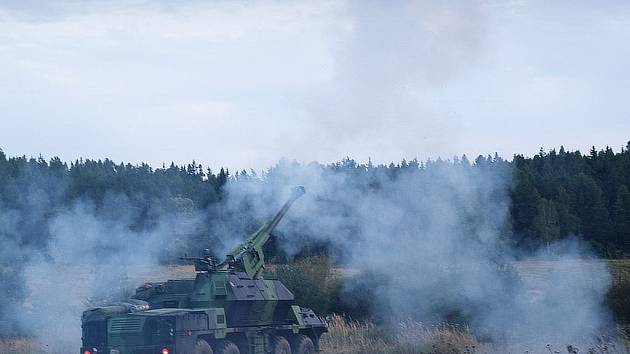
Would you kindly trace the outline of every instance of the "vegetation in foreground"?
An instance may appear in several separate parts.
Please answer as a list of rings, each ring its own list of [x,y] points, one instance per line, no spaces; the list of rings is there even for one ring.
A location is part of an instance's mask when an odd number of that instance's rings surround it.
[[[510,344],[509,348],[497,343],[483,343],[469,333],[466,329],[458,326],[448,325],[433,327],[427,327],[418,322],[410,321],[401,322],[391,333],[386,332],[381,328],[369,322],[350,321],[340,315],[334,315],[329,318],[329,333],[323,337],[321,342],[323,354],[459,354],[502,353],[565,353],[569,354],[586,353],[590,354],[617,353],[628,353],[630,349],[630,343],[627,334],[620,333],[619,339],[600,339],[590,345],[580,347],[573,345],[567,345],[562,347],[544,343],[522,344]]]

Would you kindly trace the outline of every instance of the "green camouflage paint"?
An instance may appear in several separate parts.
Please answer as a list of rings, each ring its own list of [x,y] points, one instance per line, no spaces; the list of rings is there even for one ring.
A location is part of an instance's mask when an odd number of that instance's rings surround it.
[[[196,279],[180,279],[157,283],[147,283],[137,289],[135,294],[129,301],[86,310],[82,319],[82,343],[81,354],[150,354],[236,354],[281,353],[308,354],[318,350],[319,336],[327,331],[325,323],[309,309],[295,305],[293,294],[278,280],[263,279],[264,259],[263,247],[292,204],[305,193],[304,187],[296,187],[289,199],[272,219],[264,224],[244,242],[230,252],[222,263],[218,264],[207,254],[199,258],[186,258],[195,262]]]

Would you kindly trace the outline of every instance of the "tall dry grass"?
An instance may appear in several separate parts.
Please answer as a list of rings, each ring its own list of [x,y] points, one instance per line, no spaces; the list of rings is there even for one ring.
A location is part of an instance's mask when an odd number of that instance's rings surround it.
[[[333,315],[328,319],[329,332],[321,338],[321,348],[323,354],[521,354],[558,354],[562,353],[571,354],[625,354],[630,353],[630,343],[627,336],[621,330],[618,338],[596,339],[592,344],[579,347],[575,345],[554,345],[543,343],[510,343],[506,344],[492,343],[482,343],[465,328],[449,325],[429,327],[414,321],[407,321],[403,322],[393,329],[388,331],[370,322],[351,321],[339,315]]]
[[[334,315],[329,318],[329,332],[321,338],[322,353],[327,354],[409,354],[424,353],[428,354],[447,353],[458,353],[467,354],[488,352],[491,348],[487,345],[479,342],[463,328],[447,325],[436,327],[427,327],[418,322],[410,321],[405,321],[399,324],[397,328],[390,331],[386,331],[373,323],[367,322],[350,321],[339,315]]]

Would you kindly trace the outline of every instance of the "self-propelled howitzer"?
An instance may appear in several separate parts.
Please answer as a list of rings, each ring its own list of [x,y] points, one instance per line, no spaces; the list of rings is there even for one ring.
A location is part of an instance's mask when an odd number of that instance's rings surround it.
[[[309,309],[296,305],[293,294],[277,279],[263,279],[264,259],[263,247],[293,203],[306,192],[303,187],[297,187],[280,210],[272,219],[265,223],[244,242],[227,255],[225,261],[218,264],[207,254],[195,260],[196,277],[192,279],[180,279],[157,283],[147,283],[137,289],[135,295],[127,302],[91,309],[84,312],[82,321],[83,339],[82,354],[110,353],[121,354],[175,353],[212,354],[292,354],[311,354],[319,349],[319,338],[326,330],[325,324]]]

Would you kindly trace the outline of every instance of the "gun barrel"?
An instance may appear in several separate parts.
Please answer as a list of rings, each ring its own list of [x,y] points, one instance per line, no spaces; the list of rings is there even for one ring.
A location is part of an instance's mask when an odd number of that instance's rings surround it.
[[[302,186],[296,186],[292,191],[291,195],[280,210],[268,224],[267,232],[272,232],[277,226],[281,220],[295,201],[303,195],[305,194],[305,188]]]
[[[250,236],[246,241],[235,248],[232,252],[228,254],[225,261],[218,266],[221,267],[238,267],[243,269],[247,274],[253,278],[257,277],[264,266],[264,261],[263,246],[269,239],[272,233],[289,209],[293,203],[305,193],[305,188],[301,186],[294,188],[289,198],[282,207],[271,220],[262,225],[259,230]]]

